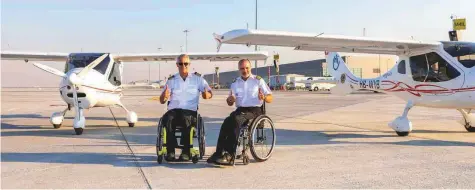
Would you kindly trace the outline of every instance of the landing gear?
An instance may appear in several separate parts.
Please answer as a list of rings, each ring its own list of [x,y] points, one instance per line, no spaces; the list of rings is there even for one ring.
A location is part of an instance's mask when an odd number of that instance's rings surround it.
[[[397,135],[400,136],[408,136],[409,134],[409,132],[400,132],[396,131]]]
[[[83,128],[74,128],[76,135],[81,135],[83,132]]]
[[[129,126],[130,127],[134,127],[135,123],[137,122],[138,118],[136,113],[132,111],[128,111],[127,113],[127,117],[126,119]]]
[[[127,110],[122,104],[117,104],[121,107],[127,112],[127,115],[126,120],[129,126],[130,127],[134,127],[136,122],[138,121],[138,117],[136,113],[132,111]]]
[[[389,127],[390,127],[395,130],[399,137],[400,136],[408,136],[409,134],[412,130],[412,123],[407,119],[408,112],[414,105],[412,101],[409,101],[406,106],[402,115],[398,117],[390,123],[389,122]]]
[[[79,108],[76,110],[80,113],[77,113],[75,118],[74,119],[73,123],[73,127],[76,133],[76,135],[81,135],[85,126],[85,118],[83,114],[83,109],[81,108]]]
[[[470,108],[469,110],[459,109],[458,112],[459,110],[462,114],[463,118],[463,124],[465,128],[468,132],[475,132],[475,113],[471,113],[471,112]]]
[[[57,112],[53,113],[50,119],[50,121],[54,128],[56,129],[60,128],[64,119],[64,116],[66,112],[68,109],[69,108],[65,109],[65,110],[61,112]]]
[[[467,123],[465,126],[465,129],[469,132],[475,132],[475,126],[471,126],[471,125]]]

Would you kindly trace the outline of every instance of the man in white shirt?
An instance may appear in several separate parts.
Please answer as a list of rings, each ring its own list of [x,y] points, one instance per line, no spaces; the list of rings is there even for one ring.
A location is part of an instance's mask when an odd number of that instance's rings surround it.
[[[231,91],[226,101],[229,106],[232,106],[235,102],[237,109],[233,112],[224,121],[221,128],[215,153],[207,160],[208,163],[229,164],[231,156],[235,154],[235,146],[240,128],[246,121],[251,120],[262,114],[261,107],[264,101],[267,103],[271,103],[273,99],[271,90],[270,89],[262,78],[251,74],[251,65],[249,60],[244,59],[239,61],[238,67],[241,74],[241,76],[235,79],[231,85]],[[222,155],[225,150],[228,154]]]
[[[176,62],[179,72],[176,74],[168,78],[164,89],[160,97],[161,104],[168,102],[168,110],[162,118],[162,124],[166,129],[167,135],[165,147],[167,148],[167,156],[164,158],[168,161],[172,161],[175,160],[175,149],[177,146],[177,142],[174,133],[176,124],[186,128],[182,133],[183,144],[184,146],[182,153],[179,158],[181,160],[190,160],[190,149],[193,148],[190,144],[190,134],[191,126],[196,120],[200,92],[204,100],[205,99],[210,99],[212,95],[211,89],[206,81],[197,73],[190,73],[188,72],[190,65],[190,59],[188,55],[183,54],[178,57]]]

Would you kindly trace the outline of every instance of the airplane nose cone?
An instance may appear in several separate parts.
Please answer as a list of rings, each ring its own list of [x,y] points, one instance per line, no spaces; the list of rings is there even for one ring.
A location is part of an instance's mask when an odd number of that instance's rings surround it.
[[[80,85],[81,80],[80,79],[77,75],[76,73],[71,73],[68,78],[68,79],[71,84]]]

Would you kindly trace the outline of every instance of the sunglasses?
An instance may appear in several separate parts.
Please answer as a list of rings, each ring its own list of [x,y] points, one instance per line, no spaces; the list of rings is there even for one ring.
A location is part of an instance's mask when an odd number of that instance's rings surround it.
[[[178,65],[183,66],[183,65],[188,66],[190,64],[186,62],[182,63],[184,62],[179,62]]]

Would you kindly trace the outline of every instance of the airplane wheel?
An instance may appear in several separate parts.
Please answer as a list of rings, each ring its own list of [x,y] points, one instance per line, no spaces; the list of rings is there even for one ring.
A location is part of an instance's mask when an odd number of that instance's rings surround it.
[[[56,130],[57,129],[61,127],[61,124],[53,124],[53,126]]]
[[[475,127],[471,126],[467,123],[465,126],[465,129],[469,132],[475,132]]]
[[[408,136],[409,134],[409,132],[400,132],[396,131],[397,135],[400,136]]]
[[[129,127],[134,127],[135,125],[135,123],[128,123]]]
[[[74,128],[76,135],[81,135],[83,132],[83,128]]]

